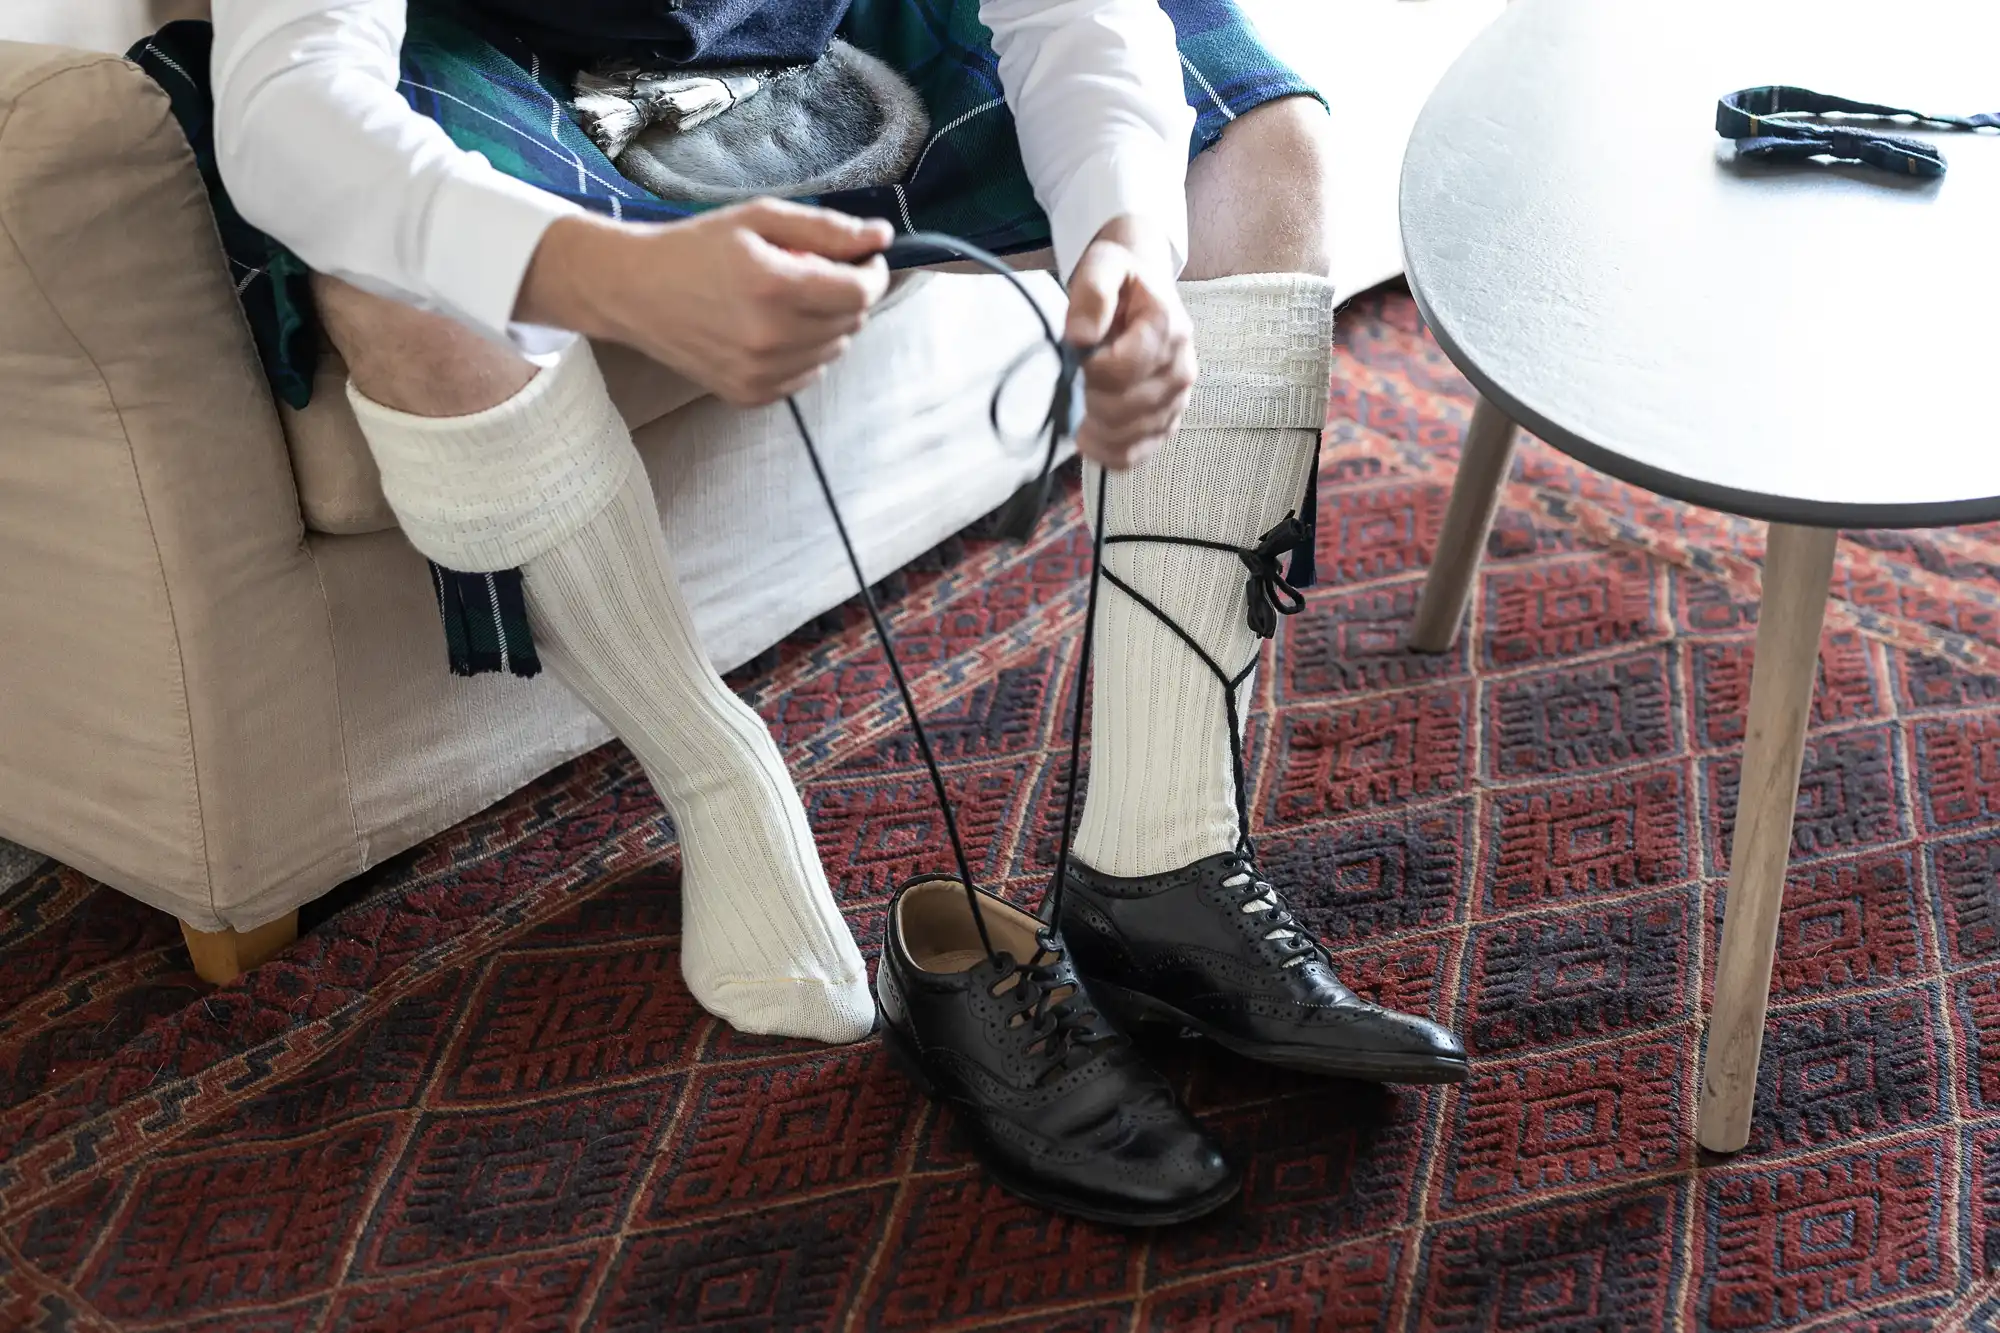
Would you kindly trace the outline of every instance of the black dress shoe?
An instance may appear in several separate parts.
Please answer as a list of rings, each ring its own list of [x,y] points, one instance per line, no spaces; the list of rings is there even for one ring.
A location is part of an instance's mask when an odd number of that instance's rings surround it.
[[[1429,1019],[1392,1011],[1362,1000],[1338,980],[1324,946],[1301,926],[1273,886],[1259,878],[1247,855],[1215,855],[1176,871],[1135,878],[1109,877],[1073,860],[1060,911],[1060,928],[1093,998],[1127,1029],[1152,1021],[1187,1027],[1246,1058],[1311,1072],[1393,1083],[1461,1082],[1469,1073],[1466,1052],[1454,1033]]]
[[[1008,1190],[1041,1206],[1098,1222],[1141,1227],[1192,1220],[1222,1206],[1240,1190],[1241,1181],[1162,1077],[1145,1064],[1079,985],[1058,936],[1033,917],[982,891],[978,897],[992,951],[982,941],[965,888],[953,877],[926,877],[904,886],[893,901],[876,985],[886,1044],[921,1088],[951,1105],[992,1177]]]

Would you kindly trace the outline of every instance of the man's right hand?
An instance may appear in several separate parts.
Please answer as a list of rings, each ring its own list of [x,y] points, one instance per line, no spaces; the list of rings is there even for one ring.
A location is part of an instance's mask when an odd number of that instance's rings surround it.
[[[734,405],[758,407],[809,386],[843,352],[887,287],[889,275],[880,253],[894,238],[889,224],[774,200],[757,200],[666,225],[617,224],[586,215],[558,220],[544,235],[521,287],[515,318],[630,344]]]

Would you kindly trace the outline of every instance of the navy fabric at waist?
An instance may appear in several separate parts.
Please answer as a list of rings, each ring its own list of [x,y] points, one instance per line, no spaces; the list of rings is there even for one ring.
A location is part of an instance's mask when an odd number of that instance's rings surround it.
[[[849,7],[850,0],[433,0],[448,5],[485,32],[517,36],[532,49],[560,53],[582,61],[621,55],[653,64],[709,66],[808,63],[823,54]]]

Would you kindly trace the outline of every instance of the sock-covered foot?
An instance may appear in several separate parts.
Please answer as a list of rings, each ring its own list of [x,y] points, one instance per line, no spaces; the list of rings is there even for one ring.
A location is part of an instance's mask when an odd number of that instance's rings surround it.
[[[645,472],[586,346],[578,344],[507,403],[471,417],[428,419],[395,414],[354,394],[358,416],[382,467],[386,492],[419,549],[449,568],[483,570],[521,566],[531,625],[543,663],[609,725],[636,755],[674,819],[683,857],[683,973],[702,1006],[741,1031],[845,1043],[867,1036],[875,1019],[865,966],[826,881],[796,788],[768,729],[714,672],[679,590]]]
[[[544,662],[628,743],[674,818],[683,857],[683,970],[690,989],[705,1008],[742,1031],[847,1043],[868,1035],[875,1017],[864,964],[826,882],[800,799],[780,753],[761,719],[714,674],[671,576],[654,500],[639,477],[574,538],[523,568],[533,630]]]

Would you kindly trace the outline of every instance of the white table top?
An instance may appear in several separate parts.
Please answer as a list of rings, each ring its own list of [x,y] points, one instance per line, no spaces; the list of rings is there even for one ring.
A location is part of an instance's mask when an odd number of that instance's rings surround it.
[[[1893,6],[1840,0],[1656,3],[1651,0],[1518,0],[1456,63],[1422,112],[1405,161],[1401,213],[1410,284],[1442,347],[1498,408],[1581,461],[1661,493],[1757,517],[1830,526],[1911,526],[2000,519],[2000,189],[2000,134],[1929,133],[1949,161],[1945,178],[1924,183],[1848,166],[1739,164],[1712,124],[1718,96],[1754,84],[1792,84],[1847,97],[1958,115],[2000,110],[2000,7],[1977,0],[1901,0]]]

